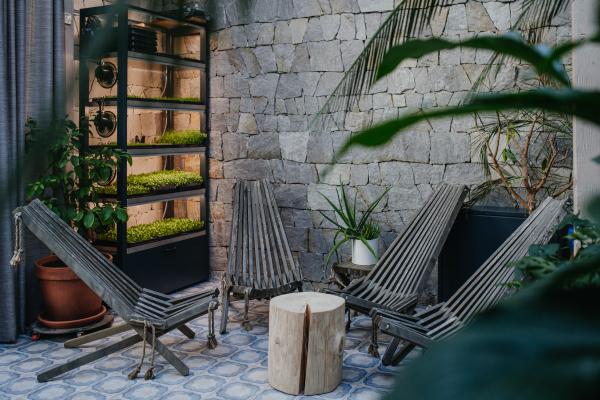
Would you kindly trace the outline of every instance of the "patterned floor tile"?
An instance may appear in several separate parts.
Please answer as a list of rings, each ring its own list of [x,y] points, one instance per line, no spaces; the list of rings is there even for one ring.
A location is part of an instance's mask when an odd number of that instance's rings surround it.
[[[195,393],[205,393],[207,394],[212,392],[223,386],[226,382],[226,380],[222,378],[212,375],[204,374],[199,376],[195,376],[188,382],[183,385],[183,388],[191,391]]]
[[[32,377],[24,377],[11,382],[1,387],[1,391],[9,395],[23,395],[33,391],[40,388],[42,385],[38,383],[36,378]]]
[[[240,380],[252,383],[259,384],[264,384],[268,383],[268,369],[261,367],[257,367],[246,371],[244,374],[239,377]]]
[[[244,382],[234,382],[224,386],[215,393],[215,396],[225,399],[233,399],[237,400],[248,399],[257,393],[260,389],[258,385],[255,385]]]
[[[83,390],[85,391],[77,392],[75,393],[66,398],[65,400],[105,400],[109,399],[109,396],[95,391],[89,390]]]
[[[218,376],[227,377],[231,377],[236,376],[242,373],[248,369],[247,365],[229,361],[224,361],[218,364],[217,364],[208,370],[208,373]]]
[[[190,391],[179,390],[175,390],[167,394],[160,399],[163,400],[201,400],[202,396],[196,393],[194,393]]]
[[[255,398],[257,400],[289,400],[297,398],[295,397],[297,396],[290,395],[279,391],[274,389],[266,389],[258,394]]]
[[[92,386],[92,389],[101,393],[113,394],[117,394],[126,390],[137,384],[140,381],[136,380],[129,380],[127,376],[112,376],[105,379]]]
[[[14,371],[21,373],[38,373],[43,371],[53,365],[53,361],[49,360],[39,357],[30,357],[16,364],[11,365],[9,368]]]
[[[246,349],[248,350],[243,350],[236,353],[231,357],[231,360],[243,363],[251,364],[256,363],[262,360],[267,356],[267,352],[259,351],[252,349]]]
[[[217,359],[202,355],[194,355],[189,357],[185,360],[185,364],[193,371],[198,371],[205,370],[210,367],[217,363],[218,361]]]
[[[383,397],[387,393],[384,391],[372,388],[364,387],[360,387],[351,392],[347,399],[350,400],[378,400]]]
[[[343,382],[353,383],[358,382],[360,382],[367,374],[367,370],[359,368],[350,367],[345,365],[343,368],[343,379],[342,377]]]
[[[95,369],[85,369],[71,374],[64,379],[64,382],[69,385],[80,387],[84,387],[89,386],[95,383],[100,381],[108,376],[106,373],[99,371]]]
[[[129,380],[127,376],[139,362],[142,352],[141,343],[62,375],[44,384],[37,383],[35,375],[45,369],[102,348],[134,335],[130,331],[81,346],[76,349],[65,349],[62,343],[70,337],[49,337],[33,343],[30,336],[21,335],[15,344],[0,344],[0,400],[20,398],[96,400],[139,399],[197,400],[216,399],[294,399],[299,398],[275,390],[268,385],[268,320],[269,301],[250,301],[249,315],[253,330],[246,333],[240,326],[244,312],[244,301],[237,301],[230,304],[228,332],[222,335],[217,333],[218,347],[213,350],[206,349],[206,337],[208,330],[208,317],[203,315],[187,324],[196,334],[195,339],[188,339],[178,329],[161,337],[161,341],[183,360],[190,369],[189,375],[182,377],[162,356],[155,354],[155,380],[145,381],[143,377],[150,363],[150,349],[146,346],[146,358],[141,372],[135,380]],[[397,367],[386,367],[366,353],[370,341],[371,321],[369,317],[361,315],[352,319],[352,329],[348,332],[344,352],[343,382],[336,390],[324,395],[305,397],[312,399],[351,399],[356,400],[379,399],[391,386],[393,375],[399,373],[411,360],[420,355],[420,351],[415,350]],[[217,280],[184,290],[188,295],[210,287],[219,287]],[[386,335],[378,335],[381,355],[390,338]],[[215,314],[217,327],[222,313],[218,311]],[[117,315],[114,324],[122,324],[123,320]]]
[[[140,384],[128,390],[120,395],[119,397],[124,399],[133,400],[142,400],[155,399],[159,398],[168,391],[168,387],[154,382],[155,381],[149,382],[147,381],[142,384]]]
[[[37,400],[62,400],[74,393],[76,389],[68,385],[62,384],[53,384],[55,385],[46,386],[31,393],[27,395],[26,399]]]

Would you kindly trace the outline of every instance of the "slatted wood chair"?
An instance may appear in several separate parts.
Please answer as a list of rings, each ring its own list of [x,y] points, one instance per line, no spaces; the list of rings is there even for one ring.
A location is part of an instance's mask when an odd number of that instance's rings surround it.
[[[411,312],[417,304],[418,298],[425,286],[451,228],[466,196],[468,189],[465,185],[453,186],[442,184],[430,195],[366,277],[358,279],[342,290],[324,289],[325,293],[337,295],[345,298],[347,310],[352,309],[367,315],[375,307],[388,310]],[[348,322],[346,328],[350,329],[350,313],[348,313]]]
[[[474,315],[492,307],[503,298],[511,294],[513,290],[505,286],[496,286],[496,284],[509,282],[514,280],[513,268],[506,268],[507,264],[520,259],[527,255],[530,245],[548,243],[553,234],[553,227],[561,221],[571,208],[572,204],[571,198],[560,201],[547,198],[521,225],[447,302],[438,304],[414,315],[403,314],[375,307],[371,312],[374,327],[394,337],[382,360],[385,365],[393,364],[397,365],[416,345],[426,350],[436,341],[450,337],[470,322]],[[396,352],[398,345],[402,342],[403,346]]]
[[[145,378],[150,380],[155,376],[152,374],[155,349],[184,376],[189,374],[189,368],[157,338],[176,328],[192,340],[196,334],[184,324],[209,312],[209,348],[213,348],[217,345],[214,335],[214,311],[218,306],[219,289],[208,290],[187,296],[177,298],[140,287],[42,203],[36,199],[27,206],[18,208],[14,212],[19,233],[22,222],[53,252],[70,268],[106,303],[122,317],[126,323],[70,342],[66,347],[85,343],[132,329],[138,334],[99,350],[50,369],[38,375],[38,381],[43,382],[66,372],[143,341],[145,355],[145,341],[152,345],[152,361]],[[130,376],[133,380],[139,372],[144,360],[143,355],[140,363]]]
[[[302,274],[293,259],[274,196],[271,183],[265,180],[253,181],[238,180],[236,185],[235,200],[228,267],[223,276],[222,301],[223,305],[220,331],[222,334],[226,332],[230,292],[237,299],[245,299],[245,312],[242,327],[247,331],[252,329],[248,319],[249,300],[268,298],[298,290],[302,292]]]

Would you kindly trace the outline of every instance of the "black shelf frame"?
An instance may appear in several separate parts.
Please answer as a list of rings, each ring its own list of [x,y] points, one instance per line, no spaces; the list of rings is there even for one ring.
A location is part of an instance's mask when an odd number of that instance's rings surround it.
[[[206,196],[209,190],[207,152],[210,144],[207,137],[202,145],[166,148],[127,148],[127,108],[163,110],[167,112],[167,129],[173,129],[174,111],[201,112],[201,130],[209,131],[209,50],[209,40],[206,23],[176,18],[170,15],[123,3],[80,9],[80,36],[85,25],[85,20],[91,16],[113,16],[117,24],[117,51],[102,53],[105,58],[117,58],[117,99],[106,99],[105,106],[116,107],[117,123],[117,148],[128,152],[133,157],[167,156],[167,168],[174,168],[173,155],[200,154],[200,173],[204,182],[204,188],[164,194],[129,198],[126,193],[128,163],[123,158],[117,176],[117,195],[115,199],[120,202],[122,207],[134,206],[196,197],[200,197],[200,218],[205,224],[203,230],[164,239],[134,247],[127,247],[127,227],[125,223],[117,223],[117,241],[114,250],[114,261],[116,265],[140,284],[145,287],[167,293],[209,279],[208,253],[209,233],[208,214],[208,202]],[[172,96],[176,68],[188,68],[202,71],[199,97],[203,103],[179,103],[168,101],[127,99],[128,65],[130,60],[167,65],[167,85],[166,94]],[[130,11],[174,22],[171,27],[148,25],[165,35],[166,43],[165,53],[172,53],[174,37],[200,35],[200,60],[196,61],[152,54],[128,51],[128,28]],[[96,103],[89,99],[89,62],[95,61],[88,55],[83,43],[80,52],[79,108],[81,117],[87,117],[88,107],[95,107]],[[82,139],[82,153],[89,150],[89,137]],[[149,278],[145,268],[155,272]],[[177,251],[169,246],[178,242]]]

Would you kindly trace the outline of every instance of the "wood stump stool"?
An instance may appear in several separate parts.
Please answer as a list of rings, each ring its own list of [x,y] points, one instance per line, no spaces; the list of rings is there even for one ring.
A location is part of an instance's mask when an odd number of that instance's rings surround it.
[[[304,395],[313,395],[331,392],[341,383],[345,334],[344,318],[345,312],[345,301],[341,297],[315,292],[301,292],[275,297],[270,302],[269,328],[268,371],[269,382],[272,387],[287,394],[298,395],[304,389]]]

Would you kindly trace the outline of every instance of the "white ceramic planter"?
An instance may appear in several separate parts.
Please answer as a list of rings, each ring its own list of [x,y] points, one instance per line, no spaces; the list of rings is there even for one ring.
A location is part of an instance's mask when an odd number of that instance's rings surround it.
[[[352,239],[352,263],[359,265],[371,265],[376,264],[377,260],[366,245],[359,239]],[[367,240],[367,242],[371,247],[379,258],[378,247],[378,239],[374,239],[372,240]]]

